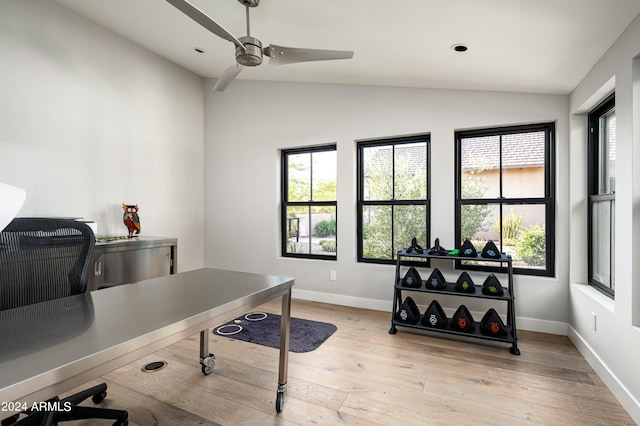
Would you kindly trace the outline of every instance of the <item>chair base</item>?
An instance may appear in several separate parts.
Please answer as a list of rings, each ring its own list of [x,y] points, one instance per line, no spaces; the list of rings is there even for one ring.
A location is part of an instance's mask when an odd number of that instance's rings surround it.
[[[114,420],[113,426],[128,426],[128,412],[124,410],[119,410],[97,407],[80,406],[79,404],[91,396],[92,400],[96,404],[101,402],[105,399],[107,392],[107,385],[103,383],[60,400],[57,396],[40,405],[39,409],[30,410],[17,414],[2,420],[1,426],[28,426],[32,425],[53,426],[61,422],[86,419],[109,419]],[[26,416],[20,419],[21,415]]]

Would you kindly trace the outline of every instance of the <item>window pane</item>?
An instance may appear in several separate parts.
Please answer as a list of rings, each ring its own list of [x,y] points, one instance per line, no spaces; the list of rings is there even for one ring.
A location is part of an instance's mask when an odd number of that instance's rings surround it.
[[[612,275],[612,265],[614,241],[614,200],[593,202],[592,207],[592,257],[593,279],[605,286],[614,289],[614,282]]]
[[[301,154],[289,154],[288,157],[288,201],[292,202],[301,201],[311,201],[311,155],[308,153],[303,153]]]
[[[501,251],[512,256],[514,268],[546,269],[546,242],[545,205],[523,204],[502,206],[502,222],[499,214],[501,206],[495,205],[463,205],[462,210],[462,219],[463,239],[470,239],[476,248],[480,252],[488,241],[492,240]],[[480,265],[493,266],[488,262],[473,262],[473,264]]]
[[[312,185],[313,189],[312,193],[313,201],[334,201],[337,199],[336,184],[337,169],[336,162],[336,150],[329,151],[317,152],[312,154],[313,167],[312,168]]]
[[[502,197],[521,198],[545,197],[545,132],[539,132],[510,134],[502,136],[502,167],[503,171],[502,182],[503,188]]]
[[[410,246],[412,238],[416,238],[419,245],[426,249],[427,248],[426,233],[427,228],[426,213],[427,210],[425,205],[399,205],[394,207],[394,258],[396,258],[397,251]]]
[[[461,209],[461,242],[467,239],[473,241],[485,241],[496,237],[496,233],[489,233],[492,224],[498,216],[498,206],[492,205],[475,204],[471,205],[463,205]]]
[[[374,259],[392,259],[394,256],[392,244],[392,206],[363,206],[362,214],[363,230],[363,257]]]
[[[336,206],[324,206],[312,208],[311,219],[311,236],[310,241],[312,254],[332,256],[336,256]]]
[[[426,143],[418,143],[414,144],[408,144],[396,145],[394,157],[395,177],[395,200],[415,200],[427,198],[427,181],[426,158]]]
[[[615,191],[615,171],[616,149],[616,120],[615,110],[607,113],[600,118],[599,152],[600,158],[600,174],[598,194],[607,194]]]
[[[500,158],[499,144],[500,140],[499,136],[487,136],[481,137],[465,138],[461,139],[460,147],[462,182],[461,192],[463,199],[484,198],[496,198],[500,195],[499,190],[500,176],[499,172]]]
[[[310,254],[319,255],[336,256],[336,206],[309,207],[305,206],[287,206],[287,240],[286,253]]]
[[[511,255],[513,260],[513,266],[518,267],[534,269],[545,269],[547,260],[546,245],[545,205],[522,205],[504,206],[503,210],[502,229],[502,247],[504,252]]]
[[[469,239],[479,253],[488,241],[492,240],[500,250],[500,237],[499,228],[497,232],[492,226],[499,218],[499,205],[479,205],[463,205],[461,219],[462,227],[462,241]],[[495,266],[492,262],[462,261],[462,264],[469,264],[487,266]]]
[[[286,223],[287,229],[285,230],[287,237],[286,253],[302,253],[309,254],[310,250],[309,245],[309,215],[309,208],[306,206],[288,206],[287,208]]]
[[[393,168],[392,146],[372,147],[367,147],[363,149],[363,175],[364,179],[363,186],[363,200],[391,200],[393,197],[393,179],[392,166]]]

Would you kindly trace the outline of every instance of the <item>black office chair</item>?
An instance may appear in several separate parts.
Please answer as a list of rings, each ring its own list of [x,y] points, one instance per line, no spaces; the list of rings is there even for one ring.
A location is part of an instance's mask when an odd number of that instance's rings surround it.
[[[95,241],[94,233],[86,224],[72,220],[36,218],[15,218],[0,234],[0,311],[17,308],[86,292],[87,280],[87,273]],[[106,396],[107,387],[104,383],[62,399],[54,396],[50,401],[65,407],[70,403],[72,408],[67,411],[28,411],[3,419],[1,425],[54,425],[62,421],[86,419],[108,419],[115,420],[114,426],[128,426],[128,411],[95,407],[79,406],[81,402],[92,396],[93,403],[100,403]]]

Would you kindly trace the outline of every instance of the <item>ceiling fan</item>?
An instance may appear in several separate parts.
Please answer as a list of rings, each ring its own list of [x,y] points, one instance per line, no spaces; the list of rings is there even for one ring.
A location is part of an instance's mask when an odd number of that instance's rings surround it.
[[[220,37],[231,42],[235,45],[236,64],[226,69],[216,83],[214,90],[221,92],[233,81],[242,70],[244,66],[253,67],[260,65],[263,59],[263,55],[270,58],[269,63],[275,65],[312,61],[344,59],[352,59],[354,51],[323,50],[319,49],[295,48],[272,45],[263,47],[260,40],[250,36],[250,27],[249,8],[258,6],[260,0],[238,0],[246,9],[246,16],[247,36],[237,38],[222,26],[186,0],[166,0],[186,15],[211,32]]]

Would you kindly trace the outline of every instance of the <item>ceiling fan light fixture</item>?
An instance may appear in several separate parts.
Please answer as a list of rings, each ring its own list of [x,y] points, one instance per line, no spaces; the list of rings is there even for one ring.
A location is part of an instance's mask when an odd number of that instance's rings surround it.
[[[259,4],[259,0],[237,0],[243,5],[249,7],[257,7]]]
[[[462,53],[467,51],[468,49],[467,45],[462,43],[458,43],[453,45],[450,48],[456,52]]]
[[[243,49],[237,46],[236,49],[236,61],[240,64],[246,66],[256,66],[261,64],[263,56],[262,49],[262,42],[256,38],[248,36],[238,38],[245,48]]]

